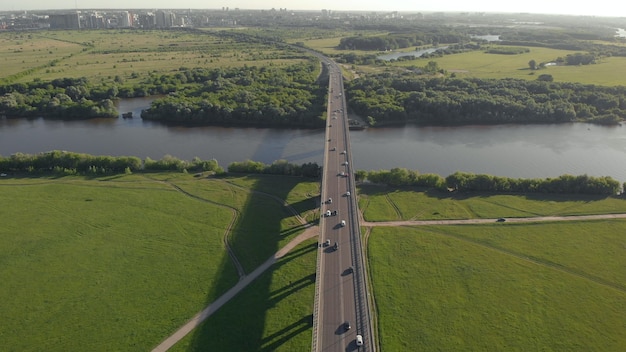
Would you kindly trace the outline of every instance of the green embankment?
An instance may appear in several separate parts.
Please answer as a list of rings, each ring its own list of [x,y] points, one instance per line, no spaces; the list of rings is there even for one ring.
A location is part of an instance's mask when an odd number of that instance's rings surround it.
[[[395,189],[377,186],[360,186],[359,193],[359,205],[366,221],[425,220],[460,219],[514,217],[557,216],[626,213],[626,200],[621,197],[546,194],[510,195],[471,193],[445,193],[434,191],[427,192],[408,189]]]
[[[267,195],[256,192],[256,188],[266,190],[271,182],[275,197],[300,203],[300,210],[310,211],[314,204],[309,195],[318,185],[294,178],[282,178],[284,182],[277,182],[270,176],[261,177],[210,179],[172,173],[156,173],[93,178],[72,177],[52,178],[3,178],[0,182],[0,196],[6,208],[0,215],[0,259],[2,263],[0,297],[3,303],[3,322],[0,327],[4,349],[21,351],[36,350],[61,351],[85,349],[131,351],[151,349],[238,281],[237,273],[224,247],[224,234],[234,215],[238,213],[230,240],[247,273],[270,256],[303,229],[282,204]],[[276,323],[269,319],[256,322],[262,328]],[[262,216],[250,208],[263,204]],[[307,275],[314,273],[314,258]],[[237,188],[230,183],[241,183],[247,186]],[[254,228],[255,223],[263,223],[264,227]],[[281,270],[275,269],[275,275],[284,275]]]
[[[623,328],[626,324],[626,280],[624,240],[626,221],[607,221],[520,225],[446,226],[410,228],[374,228],[369,238],[370,267],[379,319],[380,343],[385,350],[490,350],[525,351],[529,350],[574,351],[622,351],[626,343]]]

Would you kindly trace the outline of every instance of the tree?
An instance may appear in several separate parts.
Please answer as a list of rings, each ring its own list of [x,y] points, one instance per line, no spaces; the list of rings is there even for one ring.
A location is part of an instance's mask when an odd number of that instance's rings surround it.
[[[548,74],[541,74],[537,79],[537,80],[547,82],[552,82],[554,80],[552,75]]]
[[[535,60],[533,59],[528,62],[528,64],[531,70],[536,70],[537,68],[537,64]]]

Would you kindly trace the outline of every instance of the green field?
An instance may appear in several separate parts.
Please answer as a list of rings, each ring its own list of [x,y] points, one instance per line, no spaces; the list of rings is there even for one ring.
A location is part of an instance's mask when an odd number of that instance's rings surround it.
[[[238,67],[246,65],[288,65],[300,61],[291,53],[285,53],[267,45],[236,42],[229,38],[216,36],[210,32],[115,30],[105,31],[58,31],[8,32],[0,33],[0,62],[4,63],[0,78],[12,82],[26,82],[35,79],[49,80],[67,77],[85,77],[97,81],[108,81],[118,76],[128,83],[137,82],[153,73],[161,74],[178,70],[182,67]],[[386,71],[393,67],[424,66],[430,61],[436,61],[441,68],[460,77],[534,79],[541,74],[551,74],[555,81],[567,81],[610,86],[623,85],[626,80],[626,57],[608,57],[593,65],[577,66],[551,66],[541,70],[529,71],[528,62],[533,59],[538,63],[551,61],[577,52],[547,48],[531,47],[530,52],[516,55],[489,54],[483,50],[434,58],[388,63],[383,66],[357,66],[352,70],[346,71],[346,75],[375,73]],[[303,42],[307,46],[330,55],[345,53],[356,53],[360,55],[377,54],[377,52],[336,50],[342,37],[358,35],[379,35],[387,33],[382,31],[346,31],[300,30],[293,33],[277,30],[276,35],[286,36],[289,43]],[[272,35],[271,31],[249,29],[246,33]]]
[[[619,197],[608,197],[600,196],[540,194],[516,195],[483,194],[477,193],[443,193],[435,191],[425,191],[406,189],[400,190],[377,186],[371,186],[361,185],[359,189],[359,207],[366,221],[425,220],[458,219],[489,218],[584,215],[618,213],[626,213],[626,199]]]
[[[357,72],[368,74],[388,71],[390,67],[402,68],[410,66],[424,67],[430,61],[434,61],[449,74],[453,73],[458,77],[472,77],[490,79],[513,78],[529,80],[535,80],[540,74],[550,74],[557,82],[577,82],[607,86],[624,85],[626,81],[626,57],[609,57],[601,59],[597,64],[576,66],[549,66],[544,69],[531,71],[528,64],[530,60],[535,60],[538,64],[544,62],[552,62],[558,58],[579,52],[575,51],[536,47],[529,47],[530,52],[516,55],[503,55],[486,53],[485,50],[474,51],[466,53],[447,55],[435,58],[427,58],[389,63],[383,66],[367,66],[363,65],[354,67]],[[379,54],[375,51],[341,50],[336,49],[342,37],[332,37],[307,40],[305,44],[328,55],[355,53],[359,55]],[[398,50],[405,52],[414,50],[414,47]],[[383,33],[367,32],[368,35],[375,35]],[[346,33],[345,37],[355,35],[354,33]]]
[[[169,351],[268,351],[310,351],[312,335],[312,317],[314,297],[317,240],[309,240],[296,248],[269,270],[177,344]]]
[[[316,189],[315,185],[300,184],[288,178],[283,182],[277,182],[271,177],[245,178],[249,188],[234,187],[242,178],[207,179],[184,174],[167,173],[117,176],[88,179],[79,177],[0,179],[0,197],[7,206],[0,216],[0,257],[2,261],[0,298],[3,302],[3,320],[0,330],[4,350],[15,351],[119,350],[124,351],[149,350],[238,281],[237,273],[223,246],[225,232],[235,213],[232,208],[238,213],[230,241],[245,269],[249,271],[268,258],[284,243],[298,234],[301,227],[278,201],[256,191],[272,185],[274,195],[300,203],[302,208],[311,203],[300,195]],[[249,207],[259,204],[264,207],[262,214],[255,214]],[[274,275],[284,275],[277,268]]]
[[[544,69],[530,71],[528,63],[532,59],[538,63],[554,61],[557,57],[564,57],[578,52],[574,51],[560,50],[547,48],[531,47],[529,52],[516,55],[506,55],[490,54],[483,51],[476,51],[460,54],[446,55],[440,58],[422,59],[392,63],[393,66],[404,67],[414,65],[423,68],[430,60],[438,63],[439,67],[460,77],[492,78],[496,79],[505,78],[513,78],[535,80],[540,74],[551,74],[556,82],[577,82],[607,86],[624,85],[626,81],[626,57],[611,57],[602,59],[599,63],[591,65],[569,66],[549,66]]]
[[[368,244],[370,267],[378,315],[380,345],[384,350],[457,351],[473,350],[496,351],[623,351],[626,345],[626,336],[623,332],[626,325],[626,253],[623,234],[626,230],[626,221],[604,221],[597,222],[500,226],[452,226],[409,228],[373,228]]]
[[[161,74],[178,70],[182,67],[201,67],[205,68],[276,65],[289,65],[300,61],[291,54],[276,49],[268,45],[244,43],[206,33],[179,31],[102,30],[104,31],[62,31],[8,32],[0,33],[0,62],[4,63],[0,78],[12,82],[27,82],[37,78],[46,81],[58,78],[75,77],[86,77],[91,80],[106,81],[118,76],[126,82],[138,82],[153,73]]]

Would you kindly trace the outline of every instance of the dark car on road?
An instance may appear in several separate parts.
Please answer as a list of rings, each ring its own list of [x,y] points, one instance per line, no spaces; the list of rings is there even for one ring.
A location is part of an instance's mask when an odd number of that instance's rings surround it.
[[[351,326],[349,321],[345,321],[343,325],[344,329],[345,331],[346,329],[346,331],[351,329]]]

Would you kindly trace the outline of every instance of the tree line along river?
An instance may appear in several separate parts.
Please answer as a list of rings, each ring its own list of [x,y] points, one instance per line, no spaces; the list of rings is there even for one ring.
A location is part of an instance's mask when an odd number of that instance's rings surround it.
[[[626,127],[571,123],[544,125],[506,125],[443,127],[410,126],[379,128],[350,132],[355,169],[369,170],[388,169],[399,167],[445,176],[460,171],[519,178],[538,178],[555,177],[563,174],[599,176],[609,176],[621,182],[626,181],[626,165],[621,161],[626,160]],[[138,114],[150,104],[150,98],[119,100],[118,111],[123,112],[132,111],[135,118],[100,119],[73,121],[34,119],[0,119],[0,155],[7,156],[18,152],[32,154],[54,150],[64,150],[95,155],[130,156],[158,159],[168,154],[188,161],[197,156],[203,159],[215,159],[224,167],[233,162],[249,159],[269,163],[283,158],[293,163],[322,162],[325,130],[215,127],[217,126],[193,127],[169,126],[153,122],[142,121]]]

